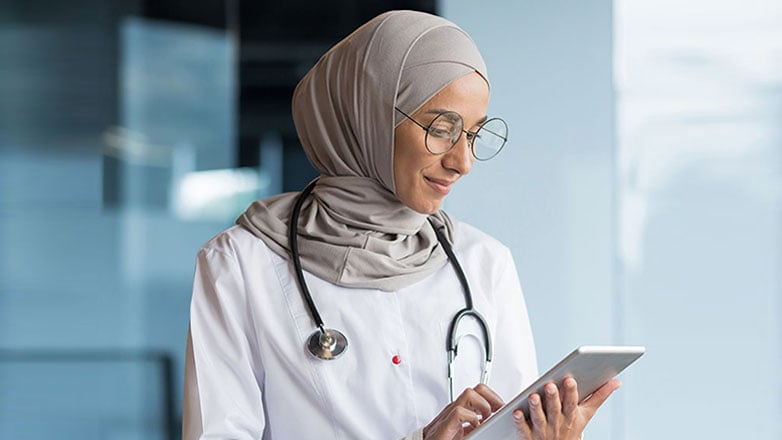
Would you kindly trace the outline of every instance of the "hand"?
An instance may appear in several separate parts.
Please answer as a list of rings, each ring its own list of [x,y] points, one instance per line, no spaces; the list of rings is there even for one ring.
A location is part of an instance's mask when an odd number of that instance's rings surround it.
[[[473,388],[468,388],[451,403],[444,408],[423,430],[425,440],[459,440],[478,426],[482,420],[486,420],[491,414],[503,406],[503,401],[494,391],[484,384],[480,384]],[[466,423],[470,426],[463,427]]]
[[[526,420],[522,410],[516,410],[513,414],[519,434],[519,440],[578,440],[587,424],[594,415],[597,410],[613,392],[621,386],[621,382],[617,379],[612,379],[596,391],[584,402],[578,404],[577,382],[572,378],[568,378],[563,381],[563,392],[560,399],[558,387],[551,383],[545,385],[545,398],[543,402],[537,393],[529,397],[530,420]]]

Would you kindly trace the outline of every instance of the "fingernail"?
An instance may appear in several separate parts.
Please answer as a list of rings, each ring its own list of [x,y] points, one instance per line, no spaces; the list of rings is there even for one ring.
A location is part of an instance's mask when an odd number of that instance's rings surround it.
[[[513,418],[517,420],[521,420],[521,411],[516,410],[513,414]]]
[[[553,396],[555,393],[555,387],[552,385],[550,385],[546,387],[546,393],[551,396]]]

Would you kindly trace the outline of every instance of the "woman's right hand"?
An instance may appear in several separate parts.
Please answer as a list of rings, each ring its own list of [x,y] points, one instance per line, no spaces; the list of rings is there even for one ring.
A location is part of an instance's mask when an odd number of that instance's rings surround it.
[[[480,384],[475,387],[466,389],[451,403],[444,408],[423,430],[423,439],[428,440],[459,440],[478,426],[482,421],[487,419],[491,414],[501,408],[504,404],[501,398],[485,384]]]

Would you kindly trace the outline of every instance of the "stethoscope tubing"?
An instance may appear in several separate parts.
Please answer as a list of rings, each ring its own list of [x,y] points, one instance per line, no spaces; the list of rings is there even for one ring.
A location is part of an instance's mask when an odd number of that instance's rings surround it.
[[[322,332],[325,332],[325,326],[323,321],[315,304],[304,277],[300,256],[298,250],[298,243],[297,239],[298,233],[298,221],[301,209],[304,201],[313,190],[317,183],[317,178],[307,185],[297,198],[291,214],[291,218],[288,230],[289,234],[289,244],[298,286],[307,304],[311,317]]]
[[[449,260],[453,266],[463,288],[466,306],[455,315],[450,324],[446,344],[446,350],[456,352],[457,340],[456,330],[461,319],[466,316],[473,316],[482,328],[486,350],[486,361],[491,363],[493,355],[493,350],[491,338],[489,336],[489,329],[483,316],[474,308],[472,295],[467,278],[450,244],[440,229],[433,222],[430,217],[429,221],[433,228],[437,236],[439,242],[442,246]]]
[[[308,340],[307,346],[309,353],[318,358],[326,360],[336,359],[347,347],[348,343],[344,335],[337,330],[326,328],[324,323],[305,280],[298,247],[298,221],[304,201],[312,192],[317,183],[316,179],[307,185],[297,198],[291,213],[288,235],[292,259],[298,285],[307,305],[310,314],[318,329]],[[454,401],[453,376],[453,362],[457,354],[458,346],[457,331],[460,321],[467,316],[473,317],[479,324],[482,330],[485,349],[485,362],[480,383],[487,384],[493,356],[493,347],[488,326],[484,318],[474,307],[471,290],[465,274],[448,240],[430,217],[428,220],[434,231],[438,240],[454,269],[462,287],[466,306],[458,311],[450,323],[446,340],[446,348],[448,356],[448,370],[449,394],[450,400]]]

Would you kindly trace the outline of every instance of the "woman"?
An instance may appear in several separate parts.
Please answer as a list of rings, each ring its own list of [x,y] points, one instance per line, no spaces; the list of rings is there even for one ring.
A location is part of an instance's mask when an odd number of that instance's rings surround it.
[[[509,249],[480,231],[451,219],[439,208],[456,181],[470,171],[476,157],[487,158],[499,151],[505,140],[501,120],[486,126],[489,88],[484,62],[469,36],[445,19],[418,12],[395,10],[369,21],[326,53],[298,85],[293,98],[293,115],[299,137],[310,161],[322,173],[308,194],[290,193],[255,202],[237,221],[238,225],[211,239],[198,254],[188,339],[184,412],[184,438],[321,439],[325,438],[390,439],[400,438],[453,439],[462,437],[537,377],[534,346],[521,290]],[[575,405],[574,383],[565,384],[563,394],[532,401],[532,420],[518,419],[519,438],[576,439],[596,409],[618,385],[612,381],[584,405]],[[479,384],[488,349],[480,321],[469,315],[456,328],[459,350],[454,365],[454,385],[448,386],[445,344],[453,317],[467,301],[483,316],[493,343],[493,372],[487,384]],[[469,300],[446,250],[452,245],[472,292]],[[302,262],[304,282],[298,281],[295,261]]]

